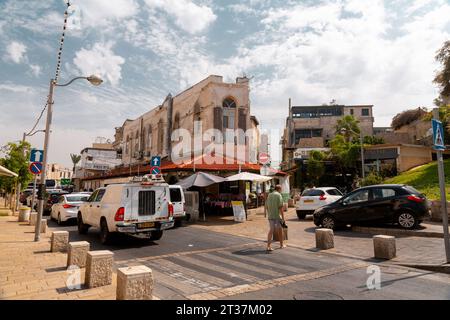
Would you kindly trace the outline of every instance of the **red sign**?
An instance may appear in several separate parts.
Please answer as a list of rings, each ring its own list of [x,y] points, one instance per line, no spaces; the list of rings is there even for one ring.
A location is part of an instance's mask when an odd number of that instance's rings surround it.
[[[36,175],[41,174],[42,170],[42,163],[40,162],[34,162],[30,164],[29,169],[32,174]]]
[[[262,164],[267,164],[270,160],[270,156],[266,153],[260,153],[259,156],[259,162]]]

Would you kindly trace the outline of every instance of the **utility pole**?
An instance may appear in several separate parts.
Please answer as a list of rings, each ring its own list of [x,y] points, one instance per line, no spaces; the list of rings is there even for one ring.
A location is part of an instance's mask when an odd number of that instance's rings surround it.
[[[39,189],[38,196],[38,211],[36,224],[35,229],[35,237],[34,241],[40,241],[40,230],[43,213],[44,207],[44,197],[46,190],[45,186],[46,172],[48,152],[49,148],[50,128],[52,120],[53,98],[53,93],[56,82],[51,78],[47,106],[47,116],[45,134],[44,143],[42,172],[41,172]]]
[[[438,170],[439,181],[441,200],[441,208],[443,228],[444,236],[444,240],[446,256],[446,262],[450,264],[450,241],[448,223],[448,213],[446,195],[445,176],[443,156],[443,150],[436,149],[437,156]],[[440,120],[439,112],[439,108],[433,108],[433,119]]]

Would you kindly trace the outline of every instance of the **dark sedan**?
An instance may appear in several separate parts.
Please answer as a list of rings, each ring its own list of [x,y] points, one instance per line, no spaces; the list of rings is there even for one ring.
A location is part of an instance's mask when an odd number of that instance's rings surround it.
[[[352,225],[374,223],[394,223],[406,229],[413,229],[417,227],[429,213],[428,210],[427,200],[425,196],[411,186],[403,185],[375,185],[361,188],[353,191],[337,201],[320,208],[314,212],[314,223],[325,228],[333,229],[339,226],[350,224]]]

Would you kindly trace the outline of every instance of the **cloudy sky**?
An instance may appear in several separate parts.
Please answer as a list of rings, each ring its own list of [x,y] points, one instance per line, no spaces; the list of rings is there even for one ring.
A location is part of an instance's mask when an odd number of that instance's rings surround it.
[[[223,75],[227,81],[234,81],[235,77],[245,75],[251,77],[251,107],[264,129],[280,129],[287,114],[288,97],[297,105],[327,103],[333,99],[342,104],[374,104],[375,125],[388,126],[393,115],[406,108],[431,105],[439,90],[431,83],[438,66],[434,61],[434,54],[450,36],[450,0],[333,0],[328,1],[252,0],[247,1],[229,0],[73,0],[62,58],[61,83],[77,75],[99,74],[106,82],[100,87],[93,87],[80,81],[67,88],[58,88],[56,92],[49,161],[70,165],[69,153],[77,153],[99,136],[113,139],[114,127],[121,125],[126,118],[134,118],[161,103],[169,92],[175,94],[211,74]],[[19,140],[24,132],[30,130],[45,103],[50,78],[54,75],[65,6],[64,0],[28,1],[0,0],[0,146],[9,141]],[[42,146],[43,134],[37,134],[30,139],[35,147]],[[42,120],[38,129],[45,127]]]

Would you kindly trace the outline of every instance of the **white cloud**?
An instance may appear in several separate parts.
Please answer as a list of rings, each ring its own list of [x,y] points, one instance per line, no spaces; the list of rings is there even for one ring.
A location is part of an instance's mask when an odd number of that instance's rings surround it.
[[[90,49],[82,49],[76,53],[73,62],[82,74],[87,76],[88,75],[95,74],[110,82],[113,86],[117,85],[122,77],[122,66],[125,62],[124,58],[115,54],[112,50],[113,45],[112,41],[107,43],[97,43]]]
[[[7,83],[3,83],[1,84],[0,85],[0,91],[7,91],[15,93],[30,93],[34,92],[34,89],[31,87],[17,84]]]
[[[19,64],[25,61],[26,59],[26,55],[27,47],[23,43],[16,41],[12,41],[6,48],[6,54],[5,59],[13,62],[17,64]]]
[[[205,5],[198,5],[190,0],[144,0],[150,8],[155,8],[162,9],[175,18],[176,25],[185,31],[192,34],[198,33],[205,30],[211,23],[215,21],[217,17],[211,8]]]
[[[32,73],[35,77],[39,77],[41,74],[42,70],[40,66],[38,65],[31,64],[30,67]]]
[[[138,13],[139,7],[135,0],[115,0],[113,1],[109,0],[80,0],[76,1],[73,1],[72,16],[77,19],[80,18],[81,27],[85,26],[97,28],[97,29],[108,24],[116,22],[135,15]]]

